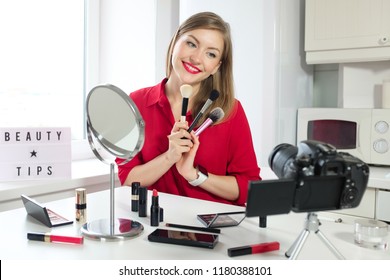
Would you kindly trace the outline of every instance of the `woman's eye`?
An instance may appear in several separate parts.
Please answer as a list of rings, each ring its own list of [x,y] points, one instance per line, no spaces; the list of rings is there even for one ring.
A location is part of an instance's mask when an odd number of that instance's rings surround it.
[[[190,47],[195,48],[196,46],[193,42],[189,41],[187,41],[187,45]]]
[[[208,53],[208,55],[207,53],[208,57],[212,58],[216,58],[217,57],[216,54],[212,53]]]

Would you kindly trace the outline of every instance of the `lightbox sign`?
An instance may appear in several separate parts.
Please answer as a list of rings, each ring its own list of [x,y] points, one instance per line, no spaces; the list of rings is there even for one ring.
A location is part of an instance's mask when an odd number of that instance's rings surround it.
[[[38,127],[36,128],[0,128],[0,181],[48,179],[60,179],[71,178],[71,128],[48,128]]]

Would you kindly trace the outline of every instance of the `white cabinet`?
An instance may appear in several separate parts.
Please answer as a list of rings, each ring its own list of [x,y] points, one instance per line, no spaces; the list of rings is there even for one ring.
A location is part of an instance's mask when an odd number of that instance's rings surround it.
[[[385,221],[390,222],[390,190],[378,190],[377,194],[376,213],[376,217],[377,219]]]
[[[370,61],[390,60],[390,0],[306,0],[305,15],[305,40],[306,62],[310,64],[355,62]]]

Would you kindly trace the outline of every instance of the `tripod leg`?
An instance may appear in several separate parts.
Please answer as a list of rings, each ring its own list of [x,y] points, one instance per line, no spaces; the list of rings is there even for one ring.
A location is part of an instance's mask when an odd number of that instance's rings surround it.
[[[292,259],[291,256],[298,254],[302,248],[303,244],[305,241],[309,233],[310,232],[306,229],[304,229],[297,238],[285,254],[285,256],[291,259]],[[299,246],[299,250],[298,248]],[[296,256],[295,257],[296,259]]]
[[[291,260],[293,260],[297,259],[298,256],[308,236],[310,232],[307,230],[305,230],[303,235],[299,242],[296,244],[295,248],[291,254],[292,255],[288,258]]]
[[[316,233],[317,235],[324,243],[337,258],[341,260],[344,260],[345,258],[337,249],[326,237],[319,229]]]

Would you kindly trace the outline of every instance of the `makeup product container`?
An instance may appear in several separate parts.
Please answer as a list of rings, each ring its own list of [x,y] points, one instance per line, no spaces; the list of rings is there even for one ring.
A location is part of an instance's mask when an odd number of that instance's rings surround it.
[[[138,190],[139,190],[139,198],[138,209],[139,217],[147,217],[147,193],[148,195],[147,187],[141,186],[140,186]]]
[[[386,239],[388,232],[388,225],[384,222],[376,220],[368,219],[360,219],[355,221],[355,229],[354,231],[355,243],[362,247],[382,250],[386,249],[388,244]]]
[[[159,198],[158,193],[156,189],[153,189],[152,202],[150,212],[151,210],[150,221],[150,225],[153,226],[159,226],[160,219],[160,215]]]
[[[138,182],[133,182],[131,185],[131,211],[136,212],[138,212],[139,196],[139,191],[140,183]]]
[[[86,189],[84,188],[77,188],[75,191],[75,201],[76,199],[75,206],[75,218],[77,222],[81,223],[85,223],[87,220],[87,213],[86,194]]]

